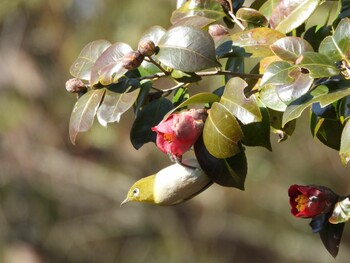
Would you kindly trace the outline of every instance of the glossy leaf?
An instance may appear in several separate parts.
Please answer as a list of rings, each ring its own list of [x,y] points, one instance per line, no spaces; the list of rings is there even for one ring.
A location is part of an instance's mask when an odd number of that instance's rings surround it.
[[[295,69],[295,66],[290,64],[289,62],[283,61],[275,61],[270,64],[265,71],[260,83],[261,87],[262,87],[268,84],[288,84],[293,82],[293,78],[288,74],[294,69]]]
[[[285,37],[278,40],[270,46],[275,55],[279,57],[283,60],[285,60],[295,62],[296,59],[304,52],[312,52],[313,50],[312,46],[306,41],[304,39],[297,37]]]
[[[73,145],[75,145],[76,138],[78,133],[88,131],[92,127],[95,116],[102,99],[105,93],[106,89],[94,89],[96,90],[91,90],[84,94],[76,103],[74,107],[70,118],[69,129],[69,133],[70,139]]]
[[[188,106],[190,105],[199,104],[203,104],[216,102],[220,101],[220,97],[218,95],[210,93],[197,93],[186,100],[180,104],[175,108],[166,114],[164,118],[166,118],[171,114],[177,110]]]
[[[240,8],[236,13],[237,20],[238,19],[244,21],[245,21],[249,24],[253,24],[259,26],[265,26],[269,23],[268,22],[265,16],[255,9],[243,7],[245,8]]]
[[[339,84],[335,87],[328,87],[324,85],[320,85],[313,90],[307,93],[298,99],[289,104],[284,113],[283,120],[283,125],[289,121],[298,118],[305,109],[313,103],[318,102],[321,104],[321,107],[324,107],[346,96],[350,95],[350,90],[348,87],[347,82],[340,82],[345,84]]]
[[[321,43],[326,36],[331,35],[331,27],[329,26],[320,26],[316,25],[311,27],[305,32],[305,33],[303,36],[304,39],[310,43],[314,50],[319,50],[320,43]]]
[[[260,99],[267,107],[276,111],[278,111],[283,112],[286,108],[287,106],[281,99],[278,95],[275,85],[271,85],[269,84],[267,85],[266,85],[260,90],[259,95]]]
[[[293,133],[295,129],[296,125],[296,120],[293,120],[289,122],[282,126],[282,124],[283,112],[272,110],[273,109],[268,109],[270,118],[271,130],[271,131],[279,136],[279,140],[277,141],[281,142],[287,140]]]
[[[142,41],[148,40],[152,41],[156,44],[154,45],[158,45],[159,41],[163,36],[166,32],[166,31],[163,27],[156,25],[158,26],[153,26],[145,32],[143,36],[141,37],[139,42],[144,42]]]
[[[93,85],[98,83],[100,79],[101,72],[103,72],[102,79],[105,85],[111,84],[113,82],[121,76],[127,71],[121,67],[120,59],[126,54],[133,50],[128,44],[117,42],[105,50],[96,61],[92,69],[90,83]],[[117,76],[113,75],[117,72]],[[125,72],[122,74],[120,73]]]
[[[166,113],[170,111],[173,107],[172,103],[168,99],[160,98],[161,99],[154,100],[148,104],[144,106],[141,110],[139,110],[136,118],[132,126],[130,133],[130,139],[132,144],[135,149],[141,148],[145,143],[152,142],[156,142],[156,133],[151,130],[151,128],[157,125],[163,118]]]
[[[203,170],[208,176],[212,181],[222,186],[228,187],[232,187],[244,190],[244,184],[247,173],[247,162],[244,150],[239,146],[241,150],[238,154],[226,159],[222,159],[216,158],[208,152],[204,144],[202,136],[200,136],[194,145],[194,149],[196,157],[200,165]]]
[[[124,68],[121,59],[119,59],[115,62],[113,62],[102,68],[99,72],[99,76],[98,80],[102,85],[107,86],[113,83],[116,83],[128,70]]]
[[[350,96],[347,96],[343,98],[338,102],[338,115],[341,122],[343,123],[349,119],[350,117]]]
[[[105,92],[104,98],[97,112],[97,118],[99,122],[102,126],[107,126],[107,123],[119,122],[121,115],[129,109],[136,101],[140,91],[140,89],[136,89],[130,92],[119,93],[109,90],[111,89],[106,89],[106,94]]]
[[[334,62],[331,60],[325,55],[320,53],[312,52],[304,52],[302,56],[298,59],[300,59],[300,63],[298,63],[298,66],[302,68],[306,68],[309,72],[311,77],[314,78],[318,78],[334,76],[339,74],[339,71]]]
[[[85,80],[90,80],[90,76],[92,68],[95,62],[99,57],[111,44],[109,41],[103,40],[97,40],[87,44],[82,50],[79,55],[77,59],[75,60],[70,68],[70,71],[71,75],[77,78]]]
[[[203,135],[204,143],[206,147],[210,154],[217,158],[227,158],[232,156],[240,152],[240,150],[238,146],[238,142],[243,138],[242,132],[238,122],[232,114],[220,103],[214,102],[209,112],[208,113],[208,117],[205,123],[203,131]]]
[[[292,0],[294,1],[286,0],[281,0],[272,11],[269,22],[272,28],[277,30],[283,33],[287,33],[298,27],[306,21],[312,14],[318,6],[320,1],[318,0]]]
[[[170,20],[172,24],[178,23],[178,22],[184,18],[192,16],[202,16],[211,19],[218,20],[222,18],[226,15],[221,5],[218,1],[212,0],[203,0],[199,1],[195,0],[191,0],[189,1],[188,1],[178,9],[173,12]]]
[[[342,59],[347,59],[350,55],[350,19],[346,18],[341,20],[337,27],[332,36],[327,36],[321,43],[319,48],[319,52],[325,55],[333,61],[339,61]]]
[[[342,235],[344,227],[344,223],[336,224],[332,224],[328,222],[327,222],[324,228],[319,232],[322,242],[327,250],[334,258],[337,256]]]
[[[340,148],[339,153],[342,162],[345,166],[350,160],[350,122],[348,121],[347,120],[343,129],[341,136]]]
[[[332,224],[337,224],[345,222],[349,220],[350,220],[350,202],[349,197],[346,198],[336,203],[331,217],[329,218],[329,222]]]
[[[236,117],[244,124],[249,124],[249,123],[261,121],[262,117],[255,97],[251,96],[247,99],[244,93],[244,88],[247,87],[247,83],[241,78],[236,77],[230,79],[225,86],[225,90],[220,100],[220,103],[225,106],[227,110]]]
[[[338,151],[339,151],[340,147],[341,140],[340,140],[343,129],[343,125],[341,124],[339,120],[329,119],[317,116],[312,110],[312,112],[310,120],[310,124],[311,130],[314,136],[318,138],[322,143],[329,147]],[[332,105],[327,106],[328,111],[329,110],[334,110]],[[314,108],[313,106],[312,109]]]
[[[279,2],[279,0],[266,0],[268,1],[264,1],[263,5],[259,8],[259,10],[269,21],[270,15],[271,17],[272,12]]]
[[[276,85],[276,91],[278,96],[281,100],[284,103],[288,105],[291,102],[299,98],[308,92],[313,82],[313,78],[311,78],[309,74],[305,74],[301,71],[298,69],[293,69],[289,74],[289,76],[293,78],[293,82],[288,84],[286,84]]]
[[[197,15],[192,16],[186,17],[173,24],[173,27],[182,26],[189,26],[194,27],[200,29],[202,29],[206,27],[216,21],[215,19],[209,18],[203,16]]]
[[[192,27],[187,27],[181,26],[179,27],[175,27],[169,30],[160,40],[159,45],[160,50],[156,57],[167,66],[186,72],[194,72],[213,67],[221,66],[216,60],[214,42],[209,33]]]
[[[271,151],[272,151],[272,149],[270,139],[270,120],[268,111],[265,107],[261,102],[258,102],[258,106],[259,106],[262,117],[262,119],[260,122],[256,122],[241,126],[242,132],[243,130],[244,137],[242,141],[243,144],[249,146],[261,146],[266,148]]]
[[[244,48],[245,52],[251,55],[251,57],[264,57],[273,55],[273,54],[269,46],[279,39],[285,36],[285,35],[278,31],[272,29],[266,28],[254,28],[254,29],[242,31],[234,34],[230,36],[230,43],[232,46],[236,46]]]

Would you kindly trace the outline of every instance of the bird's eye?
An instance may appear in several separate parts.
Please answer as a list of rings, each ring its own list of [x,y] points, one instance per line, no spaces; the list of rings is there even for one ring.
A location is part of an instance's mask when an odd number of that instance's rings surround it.
[[[132,192],[133,196],[138,196],[140,191],[139,192],[139,188],[135,188]]]

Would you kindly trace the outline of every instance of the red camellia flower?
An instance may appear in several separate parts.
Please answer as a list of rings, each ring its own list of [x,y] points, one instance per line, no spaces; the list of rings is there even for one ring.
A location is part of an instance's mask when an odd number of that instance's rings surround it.
[[[205,109],[190,109],[179,113],[175,113],[170,115],[169,117],[162,121],[156,126],[152,128],[152,131],[156,131],[157,135],[156,143],[158,148],[163,152],[177,158],[182,156],[184,152],[188,151],[199,137],[202,131],[207,114]]]
[[[333,191],[326,187],[322,186],[308,185],[309,186],[293,185],[288,189],[288,194],[290,198],[291,212],[295,217],[312,218],[318,216],[318,215],[328,213],[332,208],[337,198],[337,195]]]

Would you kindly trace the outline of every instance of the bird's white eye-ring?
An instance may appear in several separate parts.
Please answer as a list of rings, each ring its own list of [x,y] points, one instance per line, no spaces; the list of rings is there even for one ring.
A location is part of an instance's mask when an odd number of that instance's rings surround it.
[[[133,196],[137,197],[138,196],[140,191],[139,192],[139,188],[135,188],[132,192]]]

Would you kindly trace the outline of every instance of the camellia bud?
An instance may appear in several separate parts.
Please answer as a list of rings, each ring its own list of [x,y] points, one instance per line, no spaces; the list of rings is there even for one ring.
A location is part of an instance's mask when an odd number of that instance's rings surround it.
[[[156,131],[157,135],[156,143],[158,148],[163,152],[169,154],[173,157],[177,158],[182,156],[184,152],[188,151],[196,141],[202,132],[207,115],[206,109],[191,109],[177,113],[172,114],[167,118],[161,122],[156,126],[152,128],[152,131]]]
[[[209,26],[208,33],[213,37],[217,37],[227,35],[229,32],[227,28],[222,25],[218,24],[214,24]]]
[[[76,93],[81,92],[86,90],[86,86],[81,79],[76,78],[72,78],[68,80],[67,80],[65,84],[66,88],[67,91],[72,93]]]
[[[331,211],[338,197],[333,191],[326,187],[322,186],[308,185],[309,186],[293,185],[288,189],[288,194],[290,198],[291,212],[294,216],[299,217],[308,218],[312,218],[322,214],[325,214]]]
[[[143,61],[144,57],[139,51],[131,51],[125,55],[121,60],[122,60],[122,64],[125,69],[131,70],[135,69],[140,66]]]
[[[138,46],[138,51],[144,56],[151,56],[155,53],[157,48],[154,42],[150,40],[144,40],[140,42]]]

